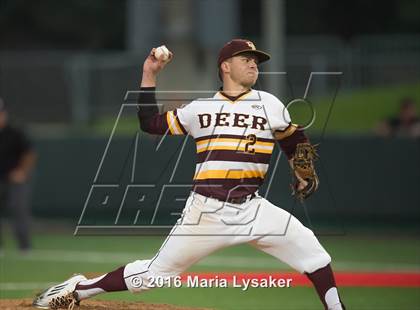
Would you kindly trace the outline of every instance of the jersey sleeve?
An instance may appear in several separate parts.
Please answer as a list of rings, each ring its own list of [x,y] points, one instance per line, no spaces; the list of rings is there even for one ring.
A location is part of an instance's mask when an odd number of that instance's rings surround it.
[[[177,123],[181,129],[182,130],[187,133],[191,135],[193,135],[192,130],[193,132],[192,125],[192,121],[195,114],[194,113],[193,105],[194,101],[189,104],[175,110],[174,113],[176,116]]]
[[[286,155],[288,159],[292,159],[296,149],[297,144],[306,142],[310,142],[304,131],[301,127],[296,124],[292,123],[290,115],[286,107],[281,101],[274,96],[269,93],[268,104],[268,115],[273,136],[279,143],[282,150]]]
[[[140,124],[140,128],[144,131],[151,134],[164,135],[166,134],[171,135],[184,135],[189,134],[180,121],[178,115],[178,109],[161,113],[159,113],[155,92],[155,87],[148,87],[146,88],[141,88],[138,99],[138,113],[137,113]]]
[[[269,104],[268,105],[268,117],[271,130],[276,139],[283,139],[291,135],[295,132],[299,125],[293,124],[289,113],[286,107],[279,99],[272,95],[266,93],[268,96],[267,100]]]
[[[186,122],[185,113],[182,108],[180,109],[174,109],[176,110],[166,112],[166,122],[168,126],[171,135],[187,135],[188,133],[188,122]],[[182,118],[185,121],[181,121]]]

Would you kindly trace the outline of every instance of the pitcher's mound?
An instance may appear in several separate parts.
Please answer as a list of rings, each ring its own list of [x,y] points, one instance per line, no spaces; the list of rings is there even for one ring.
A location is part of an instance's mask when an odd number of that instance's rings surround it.
[[[74,310],[207,310],[204,308],[197,308],[176,306],[164,304],[152,304],[140,302],[135,302],[107,301],[90,300],[86,300],[81,303],[80,307],[75,307]],[[19,300],[14,300],[0,299],[0,309],[5,310],[20,310],[37,309],[32,307],[32,300],[27,299]]]

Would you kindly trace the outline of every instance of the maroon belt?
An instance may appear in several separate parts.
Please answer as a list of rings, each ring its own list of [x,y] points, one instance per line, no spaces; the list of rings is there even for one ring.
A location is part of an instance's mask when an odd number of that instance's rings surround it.
[[[251,194],[246,196],[234,198],[229,198],[221,201],[224,201],[228,203],[237,204],[242,204],[246,202],[251,200],[256,197],[256,194],[254,193]],[[222,199],[214,198],[220,200]]]

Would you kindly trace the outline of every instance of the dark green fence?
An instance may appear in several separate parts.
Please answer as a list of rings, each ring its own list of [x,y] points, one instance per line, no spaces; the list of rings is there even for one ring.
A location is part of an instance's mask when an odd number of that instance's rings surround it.
[[[136,138],[114,138],[107,148],[108,138],[83,138],[37,139],[36,143],[39,159],[34,180],[33,211],[36,216],[55,217],[71,217],[77,221],[84,209],[82,224],[93,225],[112,225],[116,223],[122,225],[134,225],[149,224],[155,213],[155,224],[171,224],[178,217],[183,205],[182,197],[188,195],[190,182],[195,168],[195,147],[191,137],[185,142],[182,138],[174,137],[160,141],[160,138],[140,135],[136,144]],[[319,151],[321,159],[317,164],[321,182],[320,190],[303,205],[294,202],[290,195],[290,174],[286,159],[277,146],[272,158],[271,169],[278,162],[276,170],[271,170],[260,193],[267,196],[269,200],[306,221],[326,220],[331,221],[366,220],[370,221],[388,219],[396,221],[419,220],[420,213],[420,142],[415,140],[385,140],[373,138],[340,137],[334,138],[330,137],[322,140]],[[158,202],[158,213],[155,208]]]

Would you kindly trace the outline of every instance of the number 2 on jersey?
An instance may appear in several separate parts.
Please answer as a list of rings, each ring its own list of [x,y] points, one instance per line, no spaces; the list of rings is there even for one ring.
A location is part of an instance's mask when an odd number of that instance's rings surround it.
[[[255,134],[250,134],[246,137],[248,141],[249,140],[245,145],[245,152],[250,154],[254,154],[255,153],[255,149],[254,148],[250,148],[250,146],[254,145],[256,142],[257,138]]]

